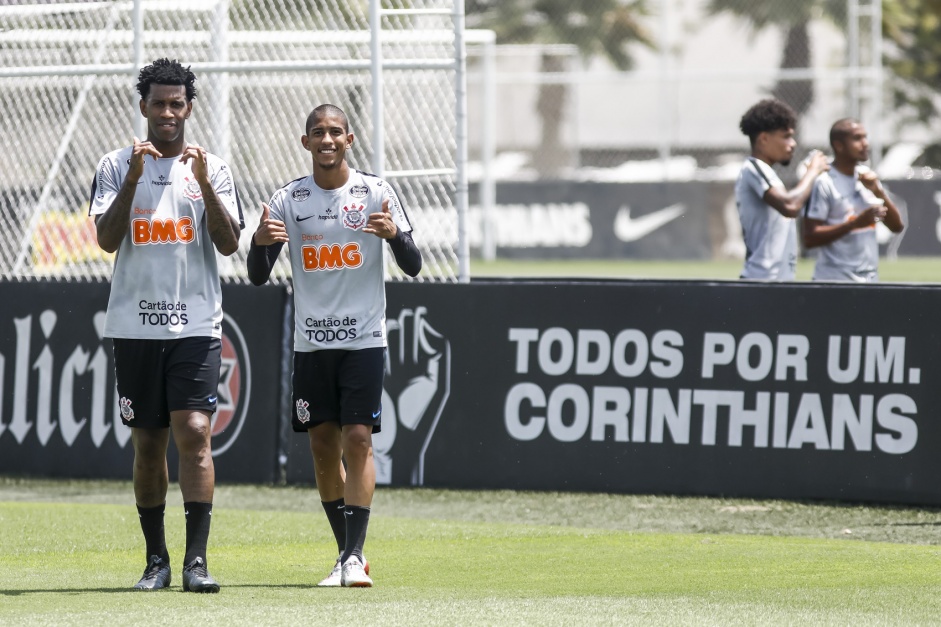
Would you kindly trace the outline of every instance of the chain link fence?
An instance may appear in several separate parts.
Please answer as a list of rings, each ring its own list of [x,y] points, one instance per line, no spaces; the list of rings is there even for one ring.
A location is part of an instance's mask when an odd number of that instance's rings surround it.
[[[326,101],[345,109],[357,139],[349,157],[351,166],[385,176],[396,187],[416,228],[416,238],[426,262],[419,280],[454,281],[459,279],[458,207],[462,195],[458,97],[463,67],[460,5],[450,0],[383,0],[371,25],[368,0],[346,2],[286,0],[128,0],[122,1],[0,2],[0,128],[7,148],[0,156],[0,278],[27,280],[45,278],[97,279],[110,277],[112,258],[97,247],[93,220],[87,216],[88,197],[98,159],[108,151],[130,144],[133,135],[146,136],[135,89],[138,68],[160,57],[176,58],[196,72],[198,95],[186,137],[229,161],[238,184],[246,223],[239,252],[219,262],[225,280],[245,282],[245,254],[260,215],[260,204],[285,183],[311,171],[310,157],[299,144],[309,110]],[[272,280],[283,281],[291,276],[287,255],[282,254]],[[390,279],[406,279],[391,262]]]

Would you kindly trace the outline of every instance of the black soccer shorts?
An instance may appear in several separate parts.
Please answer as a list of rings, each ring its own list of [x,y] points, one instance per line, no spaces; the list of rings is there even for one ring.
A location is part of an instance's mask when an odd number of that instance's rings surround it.
[[[328,349],[309,352],[294,352],[292,426],[295,432],[304,432],[323,422],[337,422],[341,425],[352,424],[364,424],[373,426],[373,434],[381,431],[381,402],[386,348],[374,348],[355,350]]]
[[[188,337],[169,340],[113,339],[115,370],[122,422],[129,427],[156,428],[170,427],[170,411],[191,410],[216,411],[221,361],[221,339],[208,337]]]

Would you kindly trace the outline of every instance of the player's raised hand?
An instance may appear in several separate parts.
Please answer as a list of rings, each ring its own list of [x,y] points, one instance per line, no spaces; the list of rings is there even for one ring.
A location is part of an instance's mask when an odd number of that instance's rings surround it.
[[[288,243],[288,236],[283,221],[270,219],[270,207],[266,204],[262,202],[262,213],[260,221],[253,238],[255,244],[267,246],[279,242],[284,243]]]
[[[879,204],[868,207],[857,215],[854,224],[857,228],[862,228],[872,226],[877,222],[881,221],[886,217],[887,209],[884,204]]]
[[[144,162],[145,156],[150,155],[155,160],[163,156],[149,141],[143,141],[133,136],[133,149],[129,164],[130,168],[128,174],[137,180],[143,174]]]
[[[859,173],[859,181],[869,190],[877,194],[881,194],[884,190],[882,185],[876,172],[871,170],[870,170]]]
[[[811,155],[808,166],[808,171],[814,172],[818,175],[828,171],[830,167],[827,156],[822,152],[815,150]]]
[[[382,206],[382,211],[370,214],[366,225],[363,229],[363,232],[373,234],[383,239],[390,239],[394,238],[397,232],[397,227],[393,219],[389,206],[389,200],[387,196],[383,201]]]
[[[191,169],[198,183],[209,183],[207,156],[206,150],[200,146],[193,144],[188,144],[180,158],[181,162],[186,163],[192,161]]]

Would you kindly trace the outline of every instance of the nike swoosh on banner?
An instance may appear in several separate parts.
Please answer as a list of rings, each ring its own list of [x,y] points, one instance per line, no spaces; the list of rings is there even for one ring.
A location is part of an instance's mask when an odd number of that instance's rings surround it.
[[[665,225],[683,214],[686,208],[683,203],[676,203],[662,209],[646,214],[635,219],[631,217],[631,208],[627,205],[623,205],[617,213],[614,224],[614,231],[617,238],[624,242],[631,242],[639,240]]]
[[[303,217],[295,216],[296,221],[299,222],[312,218],[315,215],[308,215],[310,216]]]

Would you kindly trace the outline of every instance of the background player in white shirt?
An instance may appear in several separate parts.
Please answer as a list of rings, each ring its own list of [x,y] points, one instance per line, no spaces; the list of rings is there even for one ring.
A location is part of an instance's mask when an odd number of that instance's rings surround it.
[[[242,218],[230,169],[221,159],[186,141],[183,133],[196,96],[195,75],[176,61],[161,58],[139,72],[140,113],[147,119],[147,139],[105,155],[100,161],[92,188],[90,214],[95,216],[99,246],[109,252],[117,252],[105,325],[105,336],[113,338],[116,376],[123,423],[131,427],[135,455],[133,473],[135,498],[146,545],[147,566],[135,589],[153,590],[168,587],[172,578],[164,533],[164,512],[168,485],[167,452],[171,430],[179,453],[179,480],[186,517],[186,552],[183,563],[183,591],[218,592],[219,586],[207,571],[206,556],[214,488],[214,469],[211,451],[211,415],[215,411],[221,358],[221,293],[215,250],[229,256],[237,250]]]
[[[803,235],[806,248],[819,247],[813,280],[872,282],[878,281],[878,243],[876,237],[876,224],[881,221],[894,233],[900,233],[904,227],[900,212],[882,185],[876,173],[860,163],[869,160],[868,135],[863,125],[857,120],[846,118],[835,122],[830,131],[830,142],[834,155],[831,169],[816,180],[804,217]]]
[[[783,102],[768,98],[751,107],[740,120],[740,130],[750,138],[751,155],[745,160],[735,185],[735,192],[746,248],[746,258],[741,278],[780,281],[794,280],[798,253],[796,220],[810,193],[813,181],[829,168],[825,156],[819,153],[812,155],[805,173],[793,189],[788,191],[771,166],[779,163],[786,166],[790,163],[796,146],[795,133],[796,117],[792,109]]]
[[[381,429],[381,399],[387,341],[385,325],[384,241],[388,242],[397,263],[407,275],[416,276],[422,268],[421,254],[411,238],[411,224],[395,192],[385,180],[350,168],[345,157],[354,140],[345,112],[333,105],[320,105],[309,114],[300,143],[312,156],[313,174],[296,180],[278,190],[263,208],[262,219],[254,235],[248,259],[249,278],[256,286],[265,283],[284,243],[289,243],[294,291],[295,321],[292,425],[295,431],[308,433],[320,498],[341,554],[320,586],[371,587],[368,564],[362,554],[375,485],[372,433]]]

